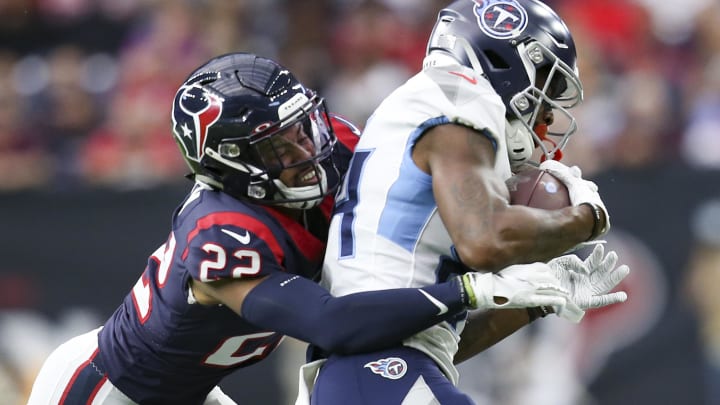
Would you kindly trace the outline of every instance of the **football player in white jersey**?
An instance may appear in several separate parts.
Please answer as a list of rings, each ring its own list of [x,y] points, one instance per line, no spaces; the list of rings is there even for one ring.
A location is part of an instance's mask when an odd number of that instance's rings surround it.
[[[494,272],[512,264],[549,261],[557,276],[569,290],[581,313],[566,313],[567,319],[579,320],[583,310],[625,301],[625,292],[610,292],[628,272],[627,266],[614,267],[618,256],[598,248],[585,260],[602,268],[596,277],[584,279],[582,289],[574,285],[577,279],[556,266],[560,262],[581,260],[573,255],[553,259],[583,243],[595,240],[609,230],[609,216],[594,184],[581,178],[579,170],[559,163],[560,152],[577,126],[568,109],[582,101],[582,87],[577,73],[575,44],[566,26],[553,10],[537,0],[457,0],[441,11],[430,37],[423,69],[387,97],[371,116],[357,146],[334,210],[321,280],[334,296],[394,288],[427,286],[444,280],[449,276],[435,267],[439,256],[455,256],[467,269]],[[454,365],[508,335],[548,311],[541,308],[530,310],[509,310],[472,313],[467,328],[462,317],[435,325],[389,349],[356,355],[318,354],[326,359],[304,366],[307,375],[324,360],[314,383],[310,402],[317,405],[404,404],[466,404],[472,401],[455,388],[458,376]],[[514,168],[533,159],[542,161],[540,167],[548,169],[568,186],[572,206],[552,211],[510,205],[506,182]]]

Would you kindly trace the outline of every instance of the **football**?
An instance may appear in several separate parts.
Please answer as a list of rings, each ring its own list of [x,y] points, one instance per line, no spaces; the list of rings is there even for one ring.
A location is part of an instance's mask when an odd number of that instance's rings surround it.
[[[550,173],[533,166],[527,166],[506,181],[510,194],[510,203],[516,205],[520,205],[549,210],[563,208],[571,205],[567,188],[563,183]]]

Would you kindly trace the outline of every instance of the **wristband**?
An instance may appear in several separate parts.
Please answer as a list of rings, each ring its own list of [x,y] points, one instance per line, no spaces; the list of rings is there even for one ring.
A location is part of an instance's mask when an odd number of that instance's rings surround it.
[[[470,275],[466,273],[460,277],[460,288],[461,298],[465,305],[471,308],[477,308],[477,299],[475,295],[472,287],[472,283],[469,279]]]
[[[535,307],[527,308],[528,315],[529,319],[529,323],[530,323],[541,317],[545,317],[549,314],[554,312],[551,307],[545,306],[541,306],[539,307]]]
[[[584,203],[589,206],[593,215],[594,222],[590,237],[585,241],[589,241],[593,240],[599,236],[603,229],[602,224],[602,215],[600,207],[598,205],[590,203]]]

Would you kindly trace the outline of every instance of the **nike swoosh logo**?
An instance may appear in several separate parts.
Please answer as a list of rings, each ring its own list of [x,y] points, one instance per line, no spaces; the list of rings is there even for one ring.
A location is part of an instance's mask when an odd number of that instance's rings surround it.
[[[478,80],[476,77],[470,77],[462,73],[458,72],[448,72],[451,74],[455,75],[464,79],[474,85],[477,84]]]
[[[439,311],[437,315],[442,315],[448,312],[448,307],[444,304],[428,293],[421,289],[419,291],[434,305],[438,308],[439,308]]]
[[[226,234],[235,239],[242,244],[246,244],[245,245],[249,243],[251,238],[247,230],[245,230],[245,235],[239,235],[239,234],[229,230],[223,229],[221,229],[222,232]]]

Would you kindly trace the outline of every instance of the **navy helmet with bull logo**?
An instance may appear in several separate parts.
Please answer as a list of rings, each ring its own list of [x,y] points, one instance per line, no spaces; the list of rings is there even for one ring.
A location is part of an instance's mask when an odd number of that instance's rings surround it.
[[[285,68],[271,60],[247,53],[231,53],[214,58],[194,71],[176,92],[172,112],[173,132],[194,179],[206,183],[240,199],[248,199],[256,203],[281,205],[293,208],[308,208],[319,203],[323,197],[335,189],[338,184],[328,184],[340,176],[327,171],[337,171],[332,161],[332,152],[336,141],[323,100],[313,91],[305,87]],[[311,152],[306,160],[284,165],[281,137],[289,131],[304,137],[302,141]],[[318,183],[300,187],[289,187],[278,179],[284,168],[306,166],[313,169]]]

